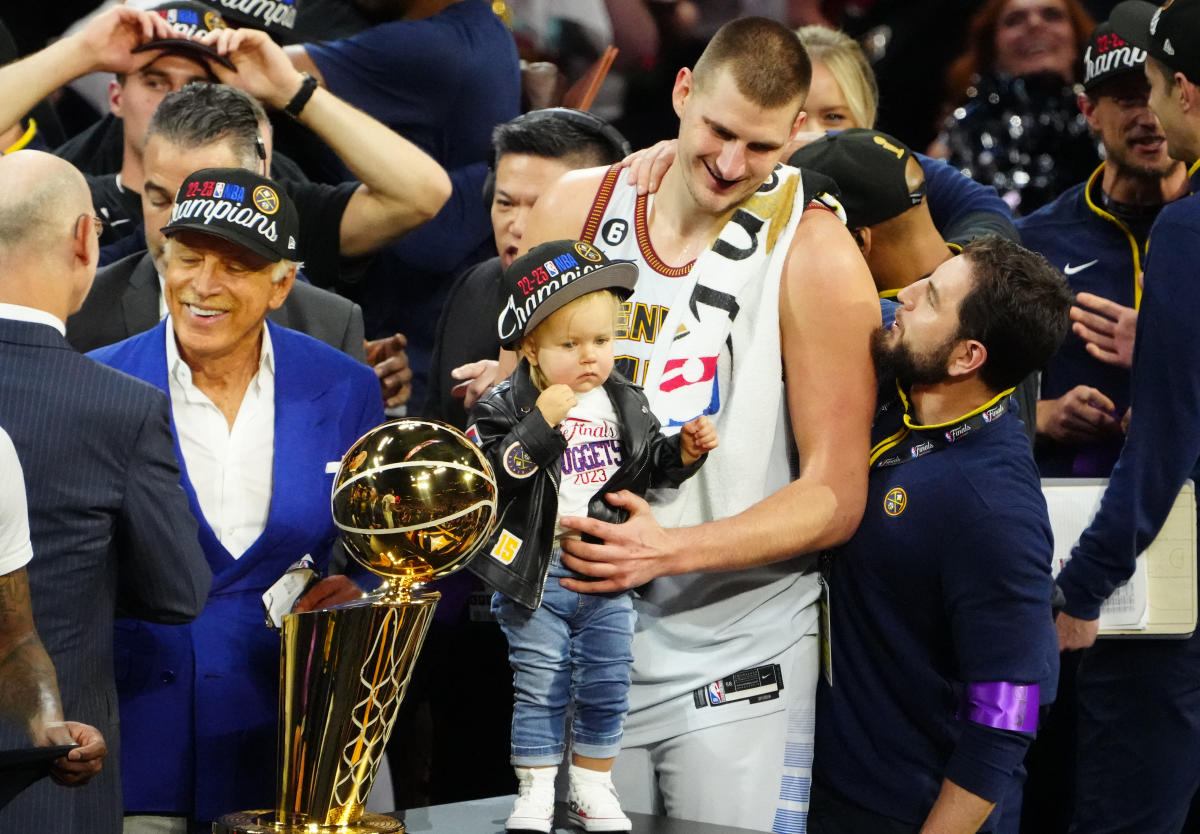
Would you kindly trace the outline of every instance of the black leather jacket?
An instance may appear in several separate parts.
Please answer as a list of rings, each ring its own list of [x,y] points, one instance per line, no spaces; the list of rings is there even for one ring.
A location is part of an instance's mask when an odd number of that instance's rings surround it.
[[[539,392],[531,380],[527,362],[523,360],[511,377],[496,387],[470,411],[469,430],[493,465],[499,488],[499,517],[492,537],[467,566],[491,587],[532,610],[540,604],[552,553],[560,475],[559,460],[568,443],[557,429],[549,425],[535,405]],[[604,384],[620,425],[621,466],[589,502],[588,516],[615,523],[623,522],[629,513],[606,503],[604,493],[627,489],[641,496],[650,488],[679,485],[701,467],[704,457],[687,467],[682,464],[680,437],[664,437],[641,389],[614,371]]]

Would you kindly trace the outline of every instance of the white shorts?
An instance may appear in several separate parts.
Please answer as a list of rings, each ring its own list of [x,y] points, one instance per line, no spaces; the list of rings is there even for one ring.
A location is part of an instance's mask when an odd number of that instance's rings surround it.
[[[723,723],[643,746],[623,748],[613,767],[613,780],[625,810],[707,823],[791,834],[804,831],[809,792],[814,741],[814,712],[820,640],[809,634],[780,657],[784,686],[780,696],[785,708],[771,713]],[[737,704],[725,704],[718,709],[737,709]]]

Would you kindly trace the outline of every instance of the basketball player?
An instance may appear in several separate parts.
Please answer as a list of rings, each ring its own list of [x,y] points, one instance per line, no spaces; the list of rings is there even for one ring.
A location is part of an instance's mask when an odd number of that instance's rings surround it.
[[[723,440],[700,474],[653,505],[624,491],[607,498],[631,515],[623,525],[566,517],[562,525],[603,540],[602,545],[568,538],[563,565],[596,580],[561,579],[571,590],[606,592],[650,584],[634,603],[639,617],[629,715],[614,779],[627,808],[724,825],[761,829],[798,823],[807,801],[817,663],[816,608],[818,581],[810,555],[848,539],[861,517],[866,493],[868,441],[875,391],[868,344],[881,318],[871,276],[852,238],[834,212],[810,203],[802,175],[775,162],[804,123],[803,105],[811,75],[810,61],[792,31],[770,21],[747,17],[722,26],[692,70],[680,69],[671,98],[681,122],[677,158],[654,197],[641,197],[616,171],[595,169],[566,175],[535,204],[525,242],[581,236],[612,257],[637,261],[641,274],[616,344],[617,368],[645,389],[654,413],[668,430],[707,413]]]

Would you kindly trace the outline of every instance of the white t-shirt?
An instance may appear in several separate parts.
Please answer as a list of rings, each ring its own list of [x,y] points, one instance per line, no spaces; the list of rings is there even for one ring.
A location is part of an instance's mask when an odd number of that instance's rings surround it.
[[[559,460],[560,476],[558,499],[558,516],[587,516],[590,499],[600,490],[622,463],[619,434],[619,425],[611,401],[602,387],[577,395],[577,405],[570,410],[558,428],[569,444]],[[575,531],[568,531],[556,523],[556,538],[565,532],[576,536]]]
[[[0,428],[0,575],[8,574],[25,566],[32,558],[26,497],[22,469],[11,439],[4,430]]]

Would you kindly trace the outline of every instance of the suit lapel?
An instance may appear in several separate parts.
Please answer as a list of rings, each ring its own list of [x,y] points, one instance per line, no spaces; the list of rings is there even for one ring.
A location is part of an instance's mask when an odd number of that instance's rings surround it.
[[[314,441],[324,434],[319,428],[330,418],[329,412],[320,401],[325,398],[326,390],[321,386],[313,384],[313,368],[304,361],[305,353],[292,344],[295,336],[268,319],[267,323],[274,351],[275,377],[275,452],[272,458],[272,492],[265,531],[237,561],[249,565],[284,544],[286,538],[297,526],[291,517],[294,512],[288,498],[287,484],[302,482],[312,477],[311,469],[321,461],[322,450]]]
[[[153,328],[159,321],[159,307],[160,291],[158,275],[151,256],[148,251],[134,268],[121,299],[127,334],[136,334]]]

